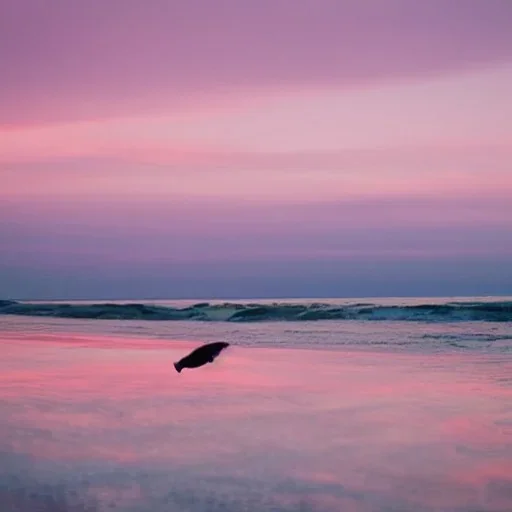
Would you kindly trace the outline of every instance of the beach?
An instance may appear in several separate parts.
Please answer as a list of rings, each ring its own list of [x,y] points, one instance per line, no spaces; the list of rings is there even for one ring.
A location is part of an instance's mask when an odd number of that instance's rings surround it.
[[[512,512],[512,0],[329,0],[52,0],[0,0],[0,512]]]
[[[17,328],[2,329],[0,336],[0,509],[5,512],[113,510],[141,512],[264,511],[286,512],[391,511],[509,512],[512,508],[512,358],[509,353],[453,349],[444,351],[380,350],[378,345],[359,350],[352,347],[325,347],[231,346],[212,364],[178,374],[171,364],[203,341],[105,334],[74,328],[73,321],[61,320],[60,328],[22,328],[19,319]]]

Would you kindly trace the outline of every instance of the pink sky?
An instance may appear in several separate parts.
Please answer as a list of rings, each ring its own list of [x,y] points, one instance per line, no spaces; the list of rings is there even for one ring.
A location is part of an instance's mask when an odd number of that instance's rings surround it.
[[[0,1],[0,59],[3,65],[0,86],[0,242],[7,248],[0,258],[0,279],[10,295],[38,295],[28,276],[60,276],[58,268],[72,260],[79,268],[114,267],[120,259],[129,263],[131,273],[143,275],[154,262],[195,261],[199,264],[226,260],[225,275],[231,274],[228,262],[289,260],[310,263],[310,273],[325,260],[374,259],[417,258],[458,265],[464,258],[481,256],[482,281],[475,293],[511,292],[512,275],[503,275],[504,288],[497,289],[492,279],[485,285],[485,265],[512,257],[512,74],[512,5],[506,0],[356,2],[292,0],[247,2],[92,0],[88,2],[7,0]],[[220,274],[216,294],[225,294]],[[79,283],[68,294],[82,296]]]

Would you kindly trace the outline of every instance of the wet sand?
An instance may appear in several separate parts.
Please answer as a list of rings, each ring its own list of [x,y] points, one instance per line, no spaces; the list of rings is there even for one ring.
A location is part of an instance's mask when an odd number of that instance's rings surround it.
[[[512,360],[501,355],[463,354],[411,354],[348,351],[230,347],[212,365],[178,374],[171,365],[198,343],[62,335],[18,336],[12,334],[0,336],[0,511],[12,512],[91,510],[162,511],[304,511],[327,512],[405,511],[510,512],[512,508]]]

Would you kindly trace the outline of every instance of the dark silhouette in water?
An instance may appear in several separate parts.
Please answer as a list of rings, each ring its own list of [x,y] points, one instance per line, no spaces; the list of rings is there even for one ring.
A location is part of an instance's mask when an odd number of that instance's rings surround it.
[[[208,363],[212,363],[222,350],[228,347],[230,343],[224,342],[215,342],[200,346],[189,354],[174,364],[175,368],[179,374],[183,368],[196,368],[204,365]]]

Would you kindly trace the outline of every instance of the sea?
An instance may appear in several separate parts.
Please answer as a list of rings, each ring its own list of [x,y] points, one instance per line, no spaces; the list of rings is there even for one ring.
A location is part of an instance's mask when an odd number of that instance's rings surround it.
[[[0,512],[512,512],[512,297],[196,300],[42,301],[0,300]],[[202,343],[225,340],[231,345],[211,364],[177,373],[172,364]]]
[[[40,333],[53,334],[71,332],[78,334],[91,334],[165,340],[186,340],[202,342],[225,341],[235,345],[258,347],[279,347],[320,349],[416,351],[422,352],[471,351],[508,354],[512,352],[512,297],[488,297],[321,299],[181,300],[63,301],[0,301],[0,323],[2,331],[24,334]]]

